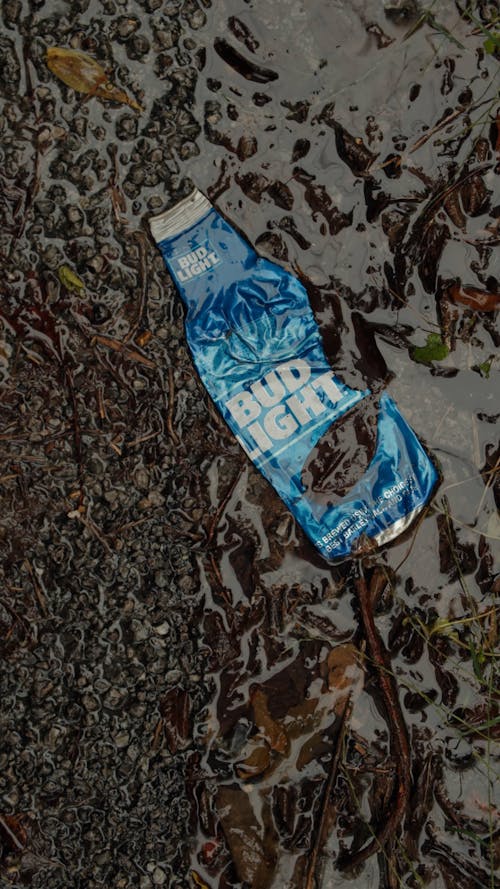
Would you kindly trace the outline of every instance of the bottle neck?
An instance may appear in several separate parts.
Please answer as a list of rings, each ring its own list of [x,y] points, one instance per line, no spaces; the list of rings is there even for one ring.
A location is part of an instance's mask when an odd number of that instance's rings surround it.
[[[151,221],[151,231],[156,239],[171,274],[184,301],[189,308],[197,308],[210,296],[212,300],[223,289],[242,278],[256,263],[257,255],[253,249],[210,204],[200,192],[194,192],[195,198],[191,196]]]

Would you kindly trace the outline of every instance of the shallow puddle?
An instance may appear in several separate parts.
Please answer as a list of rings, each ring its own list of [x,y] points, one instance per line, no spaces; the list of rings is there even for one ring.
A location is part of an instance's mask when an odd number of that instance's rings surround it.
[[[494,689],[494,652],[497,641],[495,555],[498,551],[498,242],[500,135],[494,3],[478,2],[469,17],[459,3],[370,2],[205,0],[80,0],[76,4],[9,1],[3,7],[2,66],[2,301],[0,308],[2,563],[4,590],[0,596],[2,739],[0,743],[0,877],[4,885],[99,887],[299,888],[493,887],[498,858],[492,742],[499,724]],[[182,309],[148,231],[147,218],[188,193],[194,182],[261,253],[293,271],[306,285],[333,369],[349,386],[389,392],[429,450],[442,474],[433,502],[405,537],[378,553],[330,566],[314,550],[276,495],[245,457],[213,408],[194,371],[184,338]],[[342,450],[335,490],[363,467],[370,441],[368,416],[320,444],[304,474],[317,498],[330,497],[325,461]],[[45,64],[47,46],[78,50],[95,58],[123,97],[105,102],[100,91],[71,89]]]

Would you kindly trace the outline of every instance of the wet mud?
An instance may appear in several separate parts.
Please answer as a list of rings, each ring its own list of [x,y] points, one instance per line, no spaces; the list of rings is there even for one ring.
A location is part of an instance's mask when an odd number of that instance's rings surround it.
[[[2,9],[1,64],[0,541],[0,885],[83,889],[169,886],[229,889],[493,888],[500,852],[493,783],[498,716],[496,676],[499,519],[498,368],[500,119],[497,10],[492,2],[423,4],[404,0],[275,0],[76,0],[6,0]],[[194,181],[262,254],[283,264],[306,283],[330,362],[347,385],[373,390],[369,416],[357,415],[319,444],[304,479],[320,499],[350,488],[373,448],[372,410],[382,389],[389,391],[438,464],[442,480],[432,502],[403,540],[332,567],[321,559],[219,419],[196,375],[183,336],[183,310],[148,231],[148,218],[188,193]],[[49,47],[90,55],[85,76],[60,56]]]

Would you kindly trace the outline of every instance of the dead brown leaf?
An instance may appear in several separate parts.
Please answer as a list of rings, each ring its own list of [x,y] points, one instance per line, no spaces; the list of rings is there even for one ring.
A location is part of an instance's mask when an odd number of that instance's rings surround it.
[[[250,697],[254,713],[255,723],[261,734],[266,740],[272,750],[284,754],[288,751],[289,745],[287,735],[283,729],[271,716],[268,709],[266,693],[258,688],[252,692]]]
[[[360,663],[360,652],[351,642],[334,647],[330,652],[327,658],[328,675],[327,680],[329,689],[342,692],[335,701],[335,713],[339,715],[343,711],[346,699],[352,691],[354,687],[362,682],[363,672]]]
[[[250,793],[233,786],[221,786],[217,792],[216,801],[217,810],[224,834],[232,856],[234,866],[240,880],[257,889],[267,889],[272,885],[278,854],[277,838],[268,804],[260,792],[255,789]]]
[[[68,86],[76,91],[122,104],[126,104],[138,111],[142,110],[140,105],[122,90],[109,81],[106,71],[94,58],[79,50],[60,47],[48,47],[46,57],[47,67]]]
[[[244,760],[240,762],[236,765],[236,774],[245,781],[263,774],[269,767],[271,763],[271,755],[269,746],[264,742],[253,738],[250,744],[250,751]]]
[[[450,299],[455,303],[459,303],[481,312],[492,312],[500,309],[500,294],[472,287],[462,287],[459,282],[456,282],[449,287],[447,293]]]

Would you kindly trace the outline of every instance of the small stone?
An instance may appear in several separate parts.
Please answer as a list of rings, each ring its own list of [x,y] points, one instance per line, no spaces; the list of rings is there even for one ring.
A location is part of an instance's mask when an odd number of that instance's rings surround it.
[[[138,34],[133,37],[130,42],[127,43],[127,55],[132,59],[138,60],[140,59],[149,52],[150,46],[148,39],[143,35]]]
[[[170,626],[167,622],[163,622],[162,624],[157,625],[154,629],[155,633],[160,636],[164,636],[168,634],[170,630]]]
[[[118,734],[114,736],[114,740],[116,745],[118,749],[125,748],[129,744],[130,736],[128,732],[124,731],[118,733]]]
[[[135,761],[138,758],[139,754],[139,749],[137,745],[133,744],[128,747],[127,752],[127,756],[131,761]]]
[[[118,20],[116,29],[117,37],[121,40],[126,40],[132,36],[140,27],[139,19],[125,16]]]
[[[114,709],[122,702],[123,698],[123,694],[119,689],[115,688],[111,688],[105,698],[104,703],[106,707],[110,709]]]
[[[132,625],[136,641],[144,641],[148,638],[150,634],[148,625],[143,624],[136,620],[132,620]]]
[[[82,220],[82,214],[81,210],[77,207],[73,206],[69,206],[66,211],[68,221],[72,224],[76,224]]]
[[[86,710],[90,712],[93,712],[99,709],[99,701],[92,695],[87,693],[82,696],[82,703]]]

